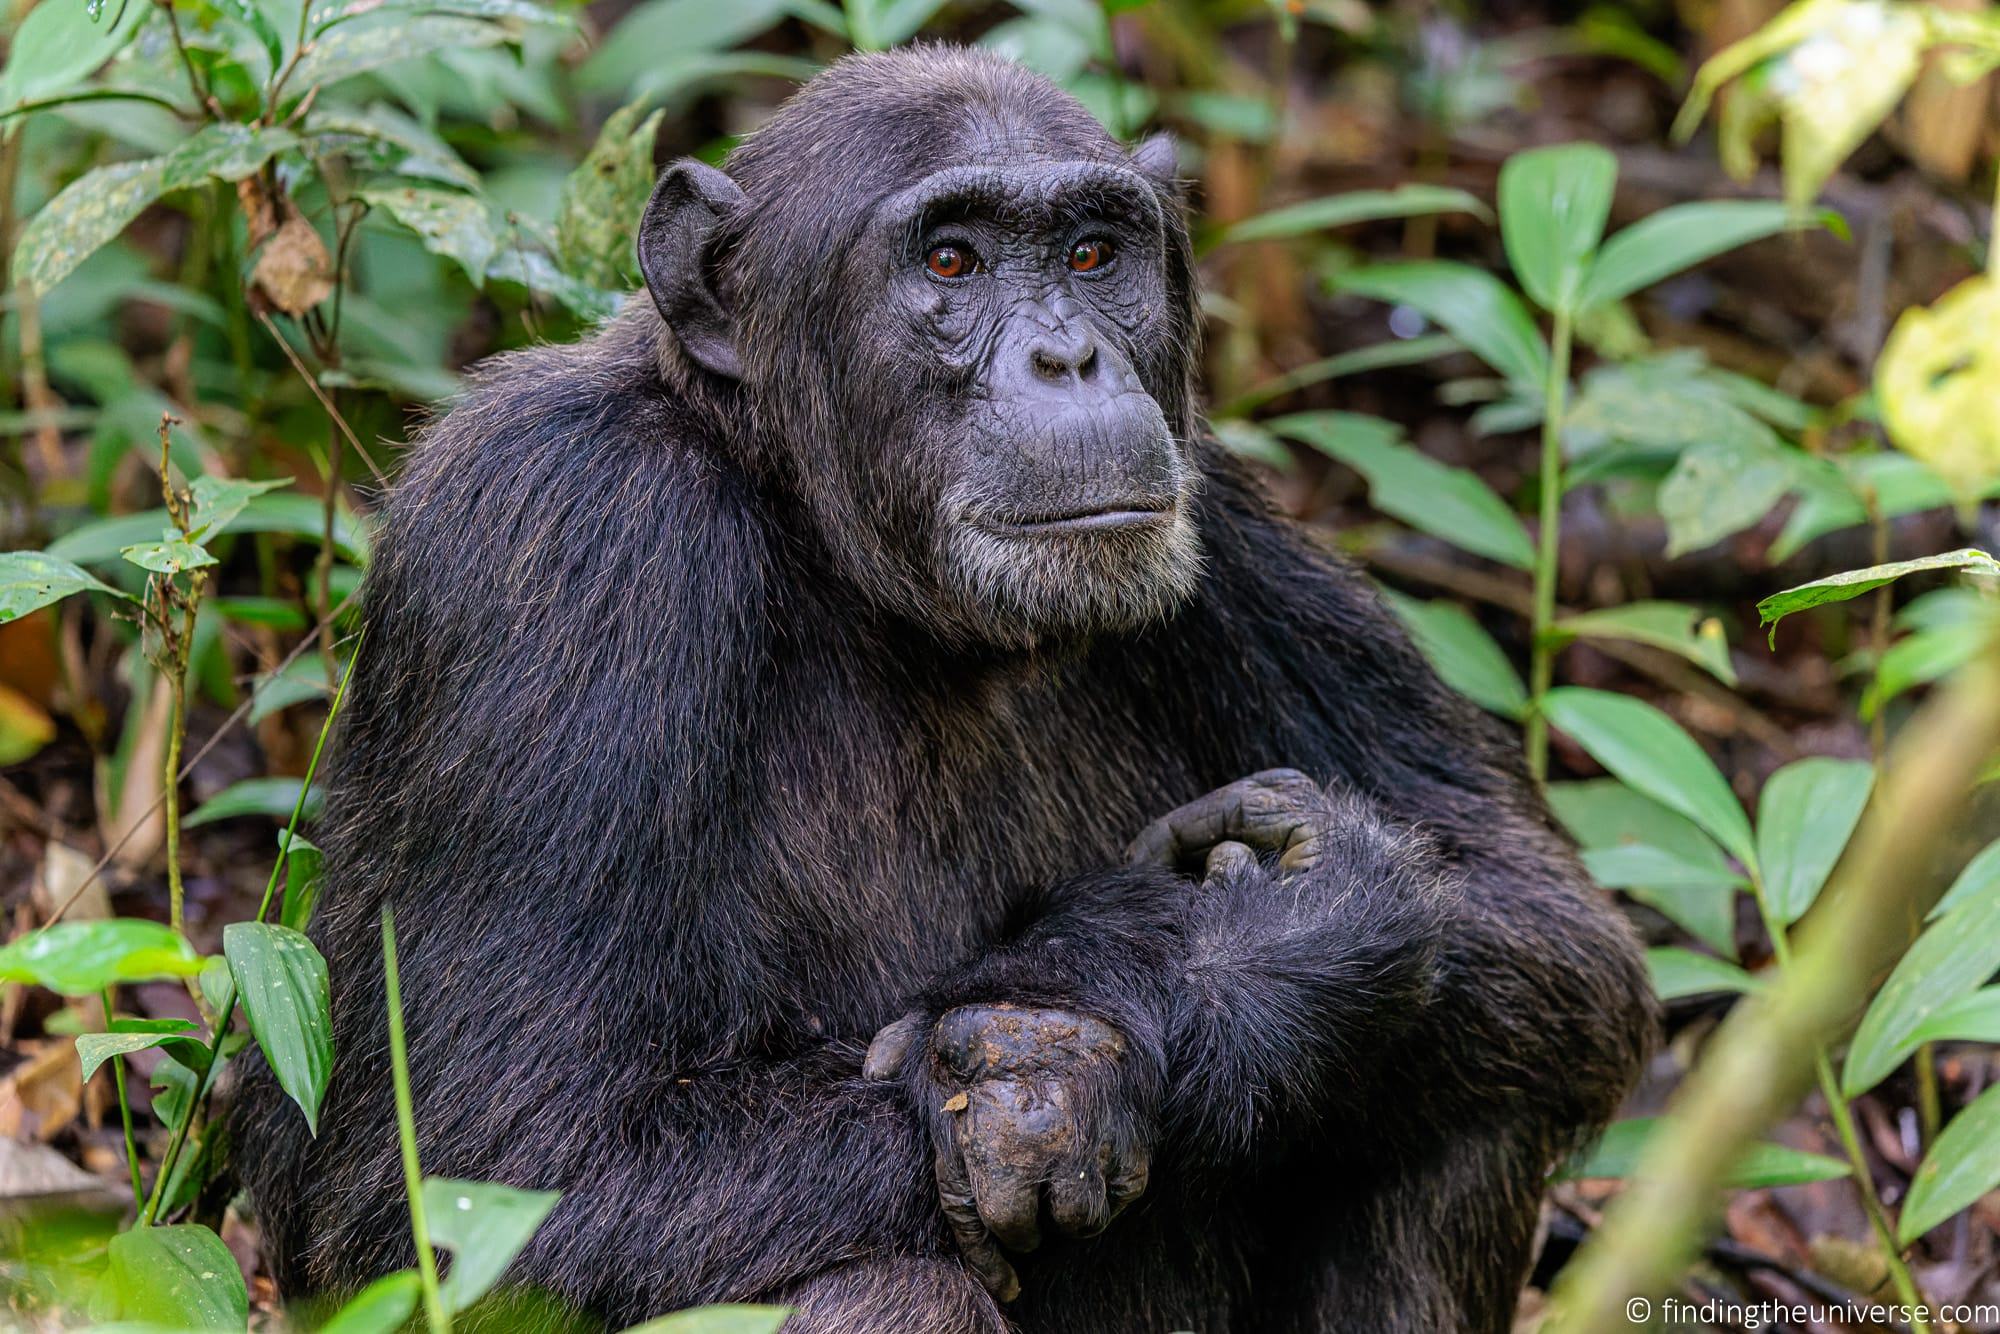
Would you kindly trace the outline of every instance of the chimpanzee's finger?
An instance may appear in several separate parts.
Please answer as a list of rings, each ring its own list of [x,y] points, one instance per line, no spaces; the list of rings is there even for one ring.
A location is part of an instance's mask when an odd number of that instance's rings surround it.
[[[1148,1187],[1150,1172],[1150,1153],[1144,1144],[1128,1143],[1115,1152],[1107,1172],[1106,1183],[1108,1207],[1108,1222],[1141,1196]]]
[[[1067,1234],[1080,1237],[1094,1236],[1103,1231],[1110,1221],[1110,1210],[1104,1173],[1097,1159],[1102,1154],[1093,1152],[1078,1157],[1059,1170],[1048,1186],[1047,1195],[1048,1213],[1053,1224]]]
[[[1040,1243],[1039,1219],[1043,1180],[1055,1156],[1051,1148],[1069,1129],[1062,1107],[1025,1082],[1007,1080],[982,1083],[971,1090],[968,1107],[960,1125],[962,1155],[981,1221],[1003,1247],[1018,1253],[1032,1252]]]
[[[1257,855],[1248,845],[1234,841],[1226,840],[1216,844],[1207,857],[1204,870],[1204,882],[1214,882],[1255,871],[1257,864]]]
[[[1261,772],[1199,797],[1149,825],[1128,848],[1128,862],[1175,868],[1201,860],[1210,848],[1227,839],[1271,851],[1281,851],[1300,839],[1301,828],[1309,830],[1316,820],[1323,820],[1324,796],[1317,783],[1296,770],[1280,769]]]
[[[864,1059],[863,1077],[877,1081],[894,1080],[900,1076],[908,1053],[923,1031],[926,1016],[920,1012],[911,1012],[883,1027],[873,1038]]]
[[[952,1132],[949,1143],[940,1145],[934,1163],[941,1209],[954,1240],[968,1266],[985,1288],[1000,1302],[1015,1300],[1020,1290],[1019,1278],[980,1218],[976,1199],[957,1144],[957,1135]]]

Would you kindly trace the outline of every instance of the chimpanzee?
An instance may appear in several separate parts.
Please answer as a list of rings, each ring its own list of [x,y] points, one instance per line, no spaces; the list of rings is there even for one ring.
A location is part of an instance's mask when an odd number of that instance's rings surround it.
[[[387,501],[323,835],[329,876],[314,936],[331,963],[338,1062],[316,1140],[261,1070],[247,1074],[234,1135],[276,1276],[287,1293],[339,1292],[411,1259],[386,1054],[379,910],[396,908],[418,1134],[426,1172],[564,1192],[511,1275],[610,1323],[724,1299],[793,1305],[792,1332],[1505,1331],[1551,1167],[1611,1112],[1636,1074],[1653,1016],[1630,932],[1592,893],[1500,728],[1443,688],[1363,579],[1293,526],[1204,434],[1197,402],[1195,280],[1170,143],[1123,148],[1069,95],[992,53],[928,46],[841,60],[715,168],[685,160],[665,172],[640,225],[643,298],[586,341],[501,358],[426,435]]]

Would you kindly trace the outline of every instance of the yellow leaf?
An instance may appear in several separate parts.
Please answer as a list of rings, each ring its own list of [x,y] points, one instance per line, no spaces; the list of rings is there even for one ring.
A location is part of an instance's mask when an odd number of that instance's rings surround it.
[[[1897,322],[1876,367],[1876,395],[1885,426],[1897,447],[1927,463],[1965,494],[2000,475],[2000,416],[1992,408],[2000,399],[2000,283],[1984,274],[1963,282],[1930,307],[1911,308]]]

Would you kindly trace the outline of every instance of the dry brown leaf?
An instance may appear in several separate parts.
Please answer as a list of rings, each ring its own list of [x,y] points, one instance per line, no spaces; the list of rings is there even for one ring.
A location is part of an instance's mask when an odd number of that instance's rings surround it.
[[[32,1137],[46,1143],[75,1121],[83,1106],[80,1066],[73,1041],[66,1039],[21,1044],[27,1059],[0,1082],[0,1134],[10,1138]]]
[[[272,308],[297,318],[332,294],[332,258],[315,228],[300,215],[289,216],[262,249],[252,275],[254,297],[260,298]]]
[[[133,824],[139,825],[113,856],[117,865],[129,869],[140,869],[149,864],[164,842],[164,811],[154,807],[161,795],[161,776],[171,712],[171,691],[163,675],[156,679],[139,725],[140,734],[130,753],[119,792],[113,795],[105,791],[109,775],[107,768],[99,766],[99,833],[108,848],[117,844]]]

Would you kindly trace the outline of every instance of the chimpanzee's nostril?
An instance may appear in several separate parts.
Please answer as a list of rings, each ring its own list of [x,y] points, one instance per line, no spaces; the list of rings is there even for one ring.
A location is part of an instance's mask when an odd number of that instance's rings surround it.
[[[1066,360],[1046,348],[1037,348],[1031,354],[1031,360],[1034,372],[1039,377],[1050,380],[1061,380],[1069,374],[1070,366]]]
[[[1073,377],[1087,382],[1095,374],[1098,364],[1097,352],[1093,344],[1085,340],[1080,340],[1067,347],[1060,347],[1047,343],[1038,344],[1029,351],[1032,370],[1038,378],[1057,383],[1065,383]]]

